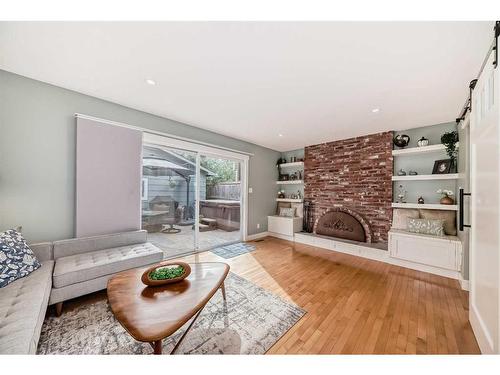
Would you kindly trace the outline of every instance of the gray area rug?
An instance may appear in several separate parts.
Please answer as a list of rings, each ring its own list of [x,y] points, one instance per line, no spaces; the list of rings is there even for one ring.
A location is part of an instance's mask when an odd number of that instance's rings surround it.
[[[227,297],[227,301],[225,306],[220,290],[215,294],[205,307],[195,324],[185,338],[177,353],[182,354],[263,354],[306,313],[303,309],[286,301],[241,277],[230,272],[225,282]],[[129,335],[115,319],[106,301],[100,301],[63,313],[61,317],[49,316],[44,322],[38,347],[38,354],[149,354],[153,351],[149,344],[136,341]],[[188,325],[189,322],[172,336],[164,340],[163,349],[164,353],[169,353]]]
[[[212,249],[211,252],[217,255],[226,259],[232,258],[241,255],[255,250],[256,246],[245,243],[237,243],[235,244],[229,245]]]

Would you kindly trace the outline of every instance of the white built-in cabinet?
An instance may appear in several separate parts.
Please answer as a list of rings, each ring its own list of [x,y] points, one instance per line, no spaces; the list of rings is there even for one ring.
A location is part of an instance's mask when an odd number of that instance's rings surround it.
[[[411,233],[405,231],[392,229],[389,233],[389,252],[391,257],[424,265],[454,271],[459,271],[461,267],[462,251],[462,245],[460,240],[455,236],[445,236],[441,237]]]
[[[293,240],[294,233],[302,231],[302,227],[303,217],[288,217],[272,216],[268,216],[268,231],[272,233],[284,236],[289,237]]]

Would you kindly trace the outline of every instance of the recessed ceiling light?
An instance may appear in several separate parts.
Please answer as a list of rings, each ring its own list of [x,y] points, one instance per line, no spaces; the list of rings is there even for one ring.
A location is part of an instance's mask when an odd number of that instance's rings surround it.
[[[377,113],[381,110],[379,108],[375,108],[373,109],[372,110],[373,113]]]
[[[156,82],[154,80],[150,79],[146,79],[146,83],[150,85],[156,85]]]
[[[279,137],[283,137],[283,134],[278,134]]]

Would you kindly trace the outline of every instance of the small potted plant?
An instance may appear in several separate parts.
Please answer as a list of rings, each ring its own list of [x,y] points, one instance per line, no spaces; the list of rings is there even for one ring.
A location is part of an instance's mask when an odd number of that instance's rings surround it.
[[[441,195],[442,197],[440,200],[440,204],[448,205],[452,205],[454,204],[454,200],[451,196],[455,195],[454,194],[452,190],[439,189],[438,191],[437,189],[437,193]]]
[[[447,155],[450,157],[451,161],[451,166],[450,170],[455,170],[456,168],[456,161],[458,153],[458,150],[456,146],[459,140],[457,131],[450,131],[452,132],[447,132],[443,134],[441,138],[441,142],[445,147]]]

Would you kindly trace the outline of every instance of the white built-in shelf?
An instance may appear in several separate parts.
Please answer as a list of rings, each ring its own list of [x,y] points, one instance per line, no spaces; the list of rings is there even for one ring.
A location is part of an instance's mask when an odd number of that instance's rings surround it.
[[[392,203],[392,207],[395,208],[404,208],[429,209],[442,210],[446,210],[457,211],[459,206],[455,205],[431,204],[406,203]]]
[[[286,181],[276,181],[276,184],[280,185],[295,184],[303,184],[303,180],[288,180]]]
[[[276,198],[276,201],[279,202],[283,202],[298,203],[302,203],[303,201],[302,199],[298,199],[284,198]]]
[[[401,149],[396,149],[392,151],[392,155],[394,156],[403,155],[410,155],[428,153],[438,152],[445,151],[445,146],[442,144],[438,144],[436,145],[432,145],[420,147],[407,148]],[[457,149],[459,147],[459,143],[457,141],[456,145]]]
[[[293,167],[298,168],[303,168],[304,164],[304,162],[288,162],[290,163],[286,163],[280,164],[280,167],[283,168]]]
[[[451,174],[443,174],[421,175],[415,175],[397,176],[393,176],[392,179],[394,181],[402,181],[435,180],[455,180],[459,178],[459,174],[458,173],[455,173]]]

